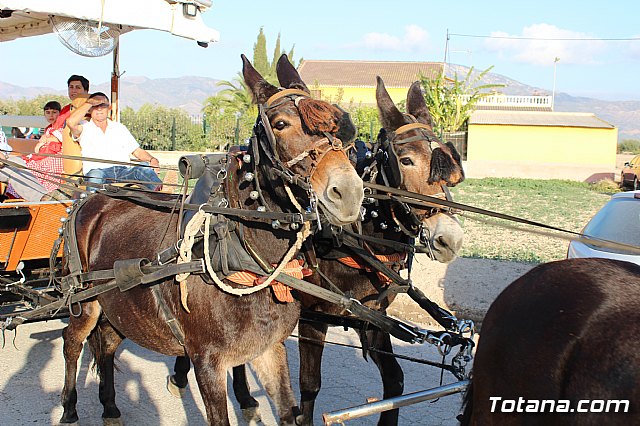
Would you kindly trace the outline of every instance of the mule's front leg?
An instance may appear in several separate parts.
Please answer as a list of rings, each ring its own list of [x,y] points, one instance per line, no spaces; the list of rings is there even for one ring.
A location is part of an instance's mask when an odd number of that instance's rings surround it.
[[[313,425],[313,420],[315,401],[320,390],[321,386],[321,367],[324,342],[328,328],[327,324],[311,323],[300,321],[298,327],[301,338],[299,342],[300,369],[299,376],[299,381],[301,396],[301,414],[296,420],[298,425],[305,426]]]
[[[72,315],[69,320],[69,324],[63,331],[63,337],[64,341],[63,350],[65,361],[65,382],[61,396],[61,401],[64,411],[60,421],[61,424],[70,424],[78,422],[78,417],[76,409],[77,397],[76,383],[77,367],[77,362],[81,352],[84,342],[96,325],[101,312],[100,306],[97,301],[88,302],[81,304],[82,312],[80,316],[76,317]]]
[[[370,356],[378,368],[382,379],[383,387],[383,398],[392,398],[403,394],[404,387],[404,375],[402,370],[396,359],[393,355],[387,355],[394,353],[389,334],[379,331],[368,331],[367,336],[373,347],[382,351],[382,353],[375,351],[370,351]],[[393,426],[398,424],[399,409],[386,411],[381,413],[378,425]]]
[[[251,363],[266,391],[276,407],[278,416],[280,420],[280,425],[295,425],[294,412],[298,411],[296,405],[291,384],[286,350],[283,341],[275,344],[254,360]]]

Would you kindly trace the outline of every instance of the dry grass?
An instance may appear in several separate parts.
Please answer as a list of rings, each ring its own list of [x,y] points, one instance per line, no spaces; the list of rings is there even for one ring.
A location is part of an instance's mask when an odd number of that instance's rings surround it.
[[[596,211],[609,200],[611,193],[619,191],[615,183],[600,183],[592,185],[584,183],[558,180],[540,180],[488,178],[484,179],[469,179],[453,189],[454,201],[522,218],[575,232],[579,232]],[[552,231],[470,213],[465,213],[462,218],[465,234],[465,242],[461,256],[531,262],[545,262],[565,258],[570,234]],[[526,230],[542,232],[547,235],[531,233]]]

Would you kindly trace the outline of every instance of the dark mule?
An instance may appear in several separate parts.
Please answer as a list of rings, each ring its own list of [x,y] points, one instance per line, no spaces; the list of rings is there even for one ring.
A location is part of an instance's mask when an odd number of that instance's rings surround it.
[[[407,114],[401,113],[394,104],[387,92],[382,80],[378,77],[376,95],[380,119],[383,127],[378,143],[382,145],[388,143],[386,150],[381,147],[376,159],[380,166],[375,182],[426,195],[443,196],[443,186],[454,186],[464,179],[460,159],[453,146],[431,146],[431,141],[438,140],[432,129],[432,121],[418,82],[411,86],[407,95]],[[433,258],[441,262],[449,262],[455,258],[462,245],[463,231],[456,219],[448,214],[434,209],[435,213],[414,208],[408,215],[404,206],[397,203],[382,202],[366,204],[367,211],[362,224],[362,234],[394,241],[411,244],[418,238],[427,246]],[[321,360],[328,326],[322,323],[301,321],[299,325],[300,381],[302,418],[297,419],[300,425],[313,425],[314,404],[321,387]],[[331,252],[323,254],[318,251],[318,269],[325,275],[342,291],[349,294],[369,307],[385,312],[395,297],[395,292],[379,301],[379,296],[389,285],[377,273],[347,266],[339,261]],[[361,338],[364,347],[376,349],[367,352],[379,370],[382,380],[384,399],[403,394],[404,375],[400,366],[392,355],[384,354],[393,352],[389,334],[379,331],[367,331]],[[304,309],[337,315],[344,314],[339,307],[317,299],[303,298]],[[406,255],[390,247],[368,242],[368,249],[377,255]],[[381,413],[378,425],[395,425],[398,421],[398,409]],[[402,126],[418,123],[426,126],[396,133]],[[387,183],[382,172],[387,167],[392,168],[397,167],[399,173],[393,181],[394,170],[386,170]],[[407,266],[403,260],[395,266],[399,269]],[[317,274],[312,277],[321,282]]]
[[[640,424],[640,347],[638,336],[640,329],[640,265],[605,259],[573,259],[543,264],[533,269],[506,288],[492,304],[483,322],[472,373],[473,381],[467,392],[462,424],[469,425],[625,425]],[[593,408],[598,412],[586,412]]]
[[[383,129],[379,141],[380,146],[375,157],[377,166],[372,165],[373,157],[361,156],[358,168],[368,178],[374,178],[377,183],[427,195],[444,197],[444,186],[453,186],[465,179],[459,156],[451,144],[438,144],[432,129],[432,121],[418,82],[412,84],[407,96],[407,114],[401,113],[393,103],[382,81],[379,77],[376,95]],[[361,226],[364,235],[410,244],[419,239],[428,247],[427,251],[435,261],[447,262],[453,260],[462,246],[463,232],[455,217],[439,210],[427,211],[414,209],[408,214],[403,204],[384,202],[366,204],[366,214]],[[346,249],[326,250],[328,241],[314,237],[318,261],[318,268],[336,287],[370,307],[384,312],[395,297],[394,292],[378,301],[380,295],[389,286],[376,273],[348,266],[338,260],[356,257]],[[324,323],[301,321],[299,325],[300,381],[302,415],[296,420],[299,425],[309,425],[313,423],[314,402],[321,388],[321,361],[328,325]],[[389,334],[378,331],[367,331],[362,337],[364,347],[382,351],[366,351],[379,369],[382,378],[384,399],[400,395],[403,391],[403,371],[394,356],[383,353],[393,351]],[[234,371],[234,391],[246,416],[250,418],[255,415],[256,401],[249,395],[244,369],[238,366]],[[344,314],[338,306],[310,297],[302,296],[303,309],[337,315]],[[189,360],[176,359],[175,374],[170,380],[182,387],[186,386],[186,374],[189,368]],[[309,90],[301,80],[287,78],[291,75],[278,73],[282,87]],[[367,248],[379,255],[405,254],[386,246],[370,243]],[[397,425],[398,409],[381,413],[379,424]],[[327,286],[317,273],[304,279]],[[375,176],[363,171],[368,166],[377,172]],[[407,267],[404,260],[396,263],[397,268]]]
[[[299,318],[300,306],[298,302],[284,303],[277,301],[269,289],[238,297],[224,292],[207,277],[192,274],[187,281],[189,314],[181,303],[181,291],[172,278],[151,286],[141,285],[122,292],[116,289],[83,303],[80,316],[72,316],[63,333],[66,373],[62,399],[64,410],[60,423],[72,423],[78,420],[76,409],[76,373],[78,357],[87,336],[95,356],[100,378],[100,400],[104,407],[103,418],[106,423],[120,424],[120,413],[115,403],[113,376],[114,352],[125,337],[146,348],[171,356],[188,356],[193,362],[199,389],[205,404],[208,422],[213,425],[228,425],[226,374],[230,367],[251,362],[275,405],[282,424],[294,424],[292,409],[295,405],[283,342],[293,330]],[[256,211],[260,205],[273,212],[298,212],[300,207],[313,209],[313,197],[332,225],[342,225],[357,220],[363,195],[362,183],[336,140],[330,143],[331,135],[336,133],[343,113],[331,105],[294,93],[286,94],[263,79],[243,55],[243,76],[256,101],[265,107],[257,126],[257,142],[260,161],[257,169],[250,169],[256,161],[242,154],[227,155],[226,171],[217,190],[213,186],[210,192],[222,194],[233,208]],[[97,193],[78,208],[74,225],[79,254],[84,270],[93,271],[113,268],[116,260],[146,257],[152,260],[161,249],[175,245],[176,235],[164,236],[167,229],[176,229],[177,219],[165,209],[148,207],[154,203],[115,199]],[[231,220],[227,233],[241,232],[240,241],[256,264],[279,264],[301,234],[290,225],[276,226],[269,220],[240,218]],[[172,316],[183,332],[184,347],[167,322]],[[310,188],[286,186],[281,178],[283,174],[300,183],[310,182]],[[291,65],[286,71],[298,74]],[[219,221],[214,230],[222,233],[220,226]],[[254,170],[255,176],[247,176],[249,170]]]

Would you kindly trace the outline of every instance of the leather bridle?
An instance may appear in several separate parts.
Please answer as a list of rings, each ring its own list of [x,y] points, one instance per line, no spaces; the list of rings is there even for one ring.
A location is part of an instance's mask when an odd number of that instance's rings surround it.
[[[303,151],[288,161],[282,161],[276,148],[276,139],[267,116],[268,111],[285,103],[291,101],[299,111],[299,101],[310,97],[308,93],[298,89],[284,89],[271,96],[264,104],[259,105],[259,117],[254,128],[254,132],[262,145],[264,151],[271,161],[274,167],[273,171],[288,182],[296,185],[307,191],[311,191],[310,182],[317,168],[329,151],[347,151],[350,147],[344,147],[341,140],[327,132],[323,132],[325,137],[318,140],[309,148]],[[291,169],[304,162],[309,163],[302,168],[307,172],[303,175],[295,172]],[[270,149],[266,149],[267,142]]]
[[[396,151],[396,146],[417,141],[426,141],[430,152],[433,152],[432,143],[436,142],[439,148],[450,154],[449,148],[436,137],[430,134],[431,127],[425,124],[417,122],[413,116],[406,114],[404,115],[414,122],[406,124],[387,134],[377,147],[374,157],[377,164],[377,170],[386,186],[401,188],[404,178],[401,171]],[[405,203],[394,201],[390,209],[392,218],[399,229],[406,235],[412,238],[419,238],[424,231],[423,220],[440,213],[452,216],[455,214],[451,209],[434,206],[423,213],[416,213],[412,207]],[[446,185],[440,184],[442,192],[429,196],[451,201],[451,195]],[[402,137],[405,133],[413,130],[418,131],[418,135]],[[371,173],[371,181],[375,180],[375,174],[372,170],[373,163],[367,171]]]

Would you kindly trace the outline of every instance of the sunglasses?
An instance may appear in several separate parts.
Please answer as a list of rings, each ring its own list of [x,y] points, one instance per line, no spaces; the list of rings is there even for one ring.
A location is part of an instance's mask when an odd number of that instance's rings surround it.
[[[96,105],[92,107],[93,109],[100,108],[109,108],[110,106],[110,104],[108,103],[102,103],[97,105]]]

